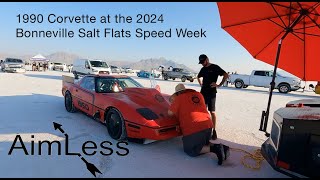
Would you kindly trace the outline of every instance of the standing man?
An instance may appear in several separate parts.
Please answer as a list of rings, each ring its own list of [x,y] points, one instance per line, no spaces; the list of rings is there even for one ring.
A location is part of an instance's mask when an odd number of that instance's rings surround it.
[[[212,139],[215,140],[217,139],[217,136],[215,128],[216,128],[216,117],[215,108],[216,98],[217,88],[221,87],[227,79],[228,78],[228,74],[221,68],[218,65],[214,64],[210,64],[209,59],[205,54],[201,54],[199,57],[199,63],[203,66],[198,74],[197,79],[201,87],[201,93],[203,96],[209,112],[210,112],[213,124]],[[223,77],[222,81],[218,84],[217,83],[218,76],[223,76]],[[200,78],[202,78],[202,82],[201,80]]]
[[[178,131],[180,130],[182,133],[183,148],[185,153],[191,157],[195,157],[210,152],[216,154],[218,158],[218,165],[222,165],[222,162],[228,158],[229,154],[229,147],[222,144],[218,144],[210,143],[212,129],[213,125],[209,114],[206,107],[203,96],[198,92],[192,89],[186,89],[184,85],[180,83],[175,88],[175,92],[170,98],[171,104],[168,111],[168,116],[175,116],[179,122],[179,126]]]

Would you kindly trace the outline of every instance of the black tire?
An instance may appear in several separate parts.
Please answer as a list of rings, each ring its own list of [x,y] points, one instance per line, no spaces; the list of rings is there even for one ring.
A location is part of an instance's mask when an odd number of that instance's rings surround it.
[[[123,140],[127,138],[127,135],[124,120],[120,112],[117,110],[113,108],[107,112],[107,113],[105,117],[105,123],[107,127],[110,137],[116,140]]]
[[[249,85],[244,85],[243,88],[247,88],[248,86]]]
[[[164,74],[164,80],[168,80],[168,75],[166,74]]]
[[[286,93],[290,92],[291,89],[289,85],[287,84],[280,84],[278,87],[279,92],[282,93]]]
[[[68,112],[72,113],[76,112],[76,109],[74,105],[72,100],[72,96],[70,92],[68,91],[66,91],[65,96],[65,107]]]
[[[244,85],[243,81],[236,81],[235,83],[235,87],[238,88],[242,88]]]
[[[187,79],[184,75],[181,79],[182,82],[185,82]]]
[[[195,80],[193,79],[188,80],[191,82],[192,82]]]
[[[75,79],[79,79],[79,77],[76,71],[73,72]]]
[[[172,80],[175,80],[175,78],[172,78]]]

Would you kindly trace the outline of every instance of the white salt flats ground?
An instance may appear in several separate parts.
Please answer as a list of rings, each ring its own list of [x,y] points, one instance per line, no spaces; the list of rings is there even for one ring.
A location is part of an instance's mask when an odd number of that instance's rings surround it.
[[[66,74],[72,75],[71,73],[50,71],[46,72],[28,72],[24,74],[0,73],[0,177],[94,177],[86,168],[81,159],[75,156],[58,155],[57,148],[53,145],[52,155],[48,155],[48,151],[44,148],[39,156],[36,142],[35,155],[31,155],[32,141],[44,140],[61,141],[63,155],[65,146],[65,138],[63,134],[53,128],[53,121],[62,124],[62,128],[69,136],[70,147],[69,152],[81,152],[82,144],[89,140],[96,142],[98,151],[103,149],[99,146],[100,142],[109,141],[114,144],[110,147],[115,150],[111,156],[103,156],[99,152],[93,156],[84,156],[87,161],[96,165],[101,172],[97,177],[204,177],[209,178],[228,177],[249,177],[286,178],[286,176],[273,170],[267,162],[263,161],[260,170],[248,169],[241,164],[241,159],[244,155],[243,153],[232,151],[230,157],[222,166],[218,166],[216,157],[212,154],[207,154],[196,158],[188,157],[183,151],[180,137],[165,141],[160,141],[144,145],[130,143],[127,147],[130,153],[126,156],[118,156],[115,151],[121,151],[115,146],[116,142],[109,137],[106,127],[81,113],[68,113],[65,109],[61,89],[62,84],[61,75]],[[240,148],[252,152],[260,147],[267,138],[259,130],[261,111],[266,109],[268,96],[268,89],[250,87],[240,90],[233,87],[223,87],[218,90],[217,105],[217,126],[218,142],[224,143],[233,148]],[[320,98],[312,92],[293,92],[284,95],[274,91],[270,117],[272,117],[273,111],[286,105],[287,101],[311,98]],[[17,134],[20,134],[28,150],[29,155],[25,155],[23,150],[14,150],[11,155],[7,155]],[[164,93],[170,94],[174,93],[174,87],[181,81],[165,81],[158,78],[157,82]],[[132,74],[131,76],[146,87],[150,87],[149,79],[139,78]],[[197,82],[185,82],[186,87],[201,90]],[[269,130],[271,127],[271,120],[269,120]],[[22,146],[18,142],[15,146]],[[31,138],[32,134],[36,138]]]

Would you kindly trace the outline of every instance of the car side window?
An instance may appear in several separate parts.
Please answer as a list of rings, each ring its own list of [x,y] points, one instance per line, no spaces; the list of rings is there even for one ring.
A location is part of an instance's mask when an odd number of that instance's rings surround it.
[[[265,72],[266,76],[270,76],[269,73],[270,72]]]
[[[255,71],[254,75],[259,76],[266,76],[266,72],[264,71]]]
[[[80,86],[81,87],[87,90],[92,91],[94,92],[95,90],[95,86],[94,77],[84,77],[84,78],[81,83]]]
[[[80,87],[81,87],[85,89],[87,88],[85,88],[86,86],[87,78],[89,77],[83,77],[82,82],[81,80]]]
[[[85,68],[89,69],[90,66],[89,65],[88,61],[85,61]]]

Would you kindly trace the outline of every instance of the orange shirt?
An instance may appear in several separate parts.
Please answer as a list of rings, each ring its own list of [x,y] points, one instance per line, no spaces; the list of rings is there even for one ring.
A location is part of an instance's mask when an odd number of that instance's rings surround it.
[[[191,89],[186,89],[186,90],[176,93],[177,95],[174,99],[169,109],[169,110],[173,112],[178,119],[180,124],[180,128],[182,132],[182,135],[185,136],[213,127],[213,124],[210,115],[207,110],[204,99],[201,93]]]

